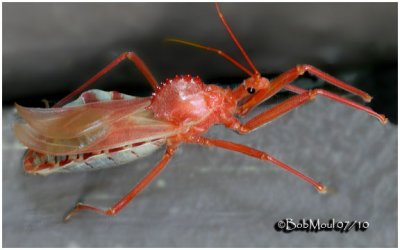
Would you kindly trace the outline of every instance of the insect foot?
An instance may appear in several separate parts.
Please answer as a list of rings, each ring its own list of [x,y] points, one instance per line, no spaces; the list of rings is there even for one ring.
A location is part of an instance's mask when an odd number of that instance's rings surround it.
[[[328,193],[329,189],[324,185],[320,183],[318,184],[321,184],[317,187],[317,191],[322,194],[324,194]]]
[[[109,216],[115,215],[115,209],[111,208],[112,209],[103,210],[99,209],[99,208],[84,204],[85,203],[78,202],[72,210],[64,217],[63,221],[66,222],[70,220],[72,216],[75,216],[79,211],[84,210],[94,211],[95,212]]]

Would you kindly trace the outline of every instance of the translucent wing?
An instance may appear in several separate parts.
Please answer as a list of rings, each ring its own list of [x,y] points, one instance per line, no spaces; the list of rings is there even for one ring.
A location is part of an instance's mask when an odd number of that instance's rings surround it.
[[[28,108],[16,105],[17,112],[29,125],[33,129],[38,133],[53,138],[71,138],[76,137],[97,129],[108,122],[117,120],[129,114],[133,114],[136,112],[141,110],[150,104],[150,100],[147,98],[137,98],[129,100],[120,100],[89,103],[78,106],[57,108]]]
[[[127,145],[169,137],[175,135],[181,131],[181,128],[171,123],[158,120],[154,117],[152,112],[144,109],[143,111],[134,115],[125,117],[125,118],[113,123],[109,130],[107,131],[107,135],[79,151],[83,152],[94,152],[106,149],[121,147]]]
[[[152,112],[145,109],[150,103],[150,98],[136,98],[128,100],[117,100],[103,101],[88,103],[82,105],[59,108],[44,109],[17,107],[17,111],[27,123],[23,124],[15,124],[14,131],[18,139],[31,150],[47,154],[56,155],[76,154],[103,150],[123,146],[133,143],[147,141],[160,138],[165,138],[178,132],[178,128],[171,123],[160,121],[154,118]]]

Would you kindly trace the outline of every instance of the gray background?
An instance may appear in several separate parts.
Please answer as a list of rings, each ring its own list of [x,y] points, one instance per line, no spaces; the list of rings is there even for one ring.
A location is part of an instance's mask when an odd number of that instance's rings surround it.
[[[184,146],[157,180],[120,214],[112,219],[94,214],[82,213],[65,225],[60,219],[79,200],[106,207],[121,197],[158,161],[162,152],[120,168],[95,172],[39,177],[23,174],[21,158],[24,150],[15,140],[11,132],[11,125],[16,119],[15,112],[6,105],[16,101],[26,105],[39,106],[41,98],[55,100],[76,87],[123,51],[134,50],[144,59],[159,80],[180,73],[199,74],[205,81],[226,84],[238,83],[246,76],[216,55],[178,45],[161,43],[164,37],[178,37],[220,48],[236,57],[241,58],[220,23],[212,4],[68,4],[4,3],[3,8],[3,121],[3,247],[46,246],[104,247],[175,246],[262,246],[266,247],[333,246],[397,246],[397,126],[390,124],[383,126],[368,115],[321,98],[246,136],[240,136],[219,127],[210,130],[210,136],[227,139],[268,151],[274,156],[326,184],[333,191],[323,196],[295,177],[273,166],[238,154],[191,145]],[[375,97],[371,107],[397,121],[397,4],[263,4],[240,4],[222,3],[221,8],[238,37],[261,72],[272,75],[282,72],[298,63],[312,64],[364,89]],[[365,232],[352,232],[345,234],[333,232],[310,233],[298,232],[286,234],[273,230],[274,222],[287,217],[295,219],[310,218],[369,221],[371,227]],[[126,62],[94,86],[104,90],[117,90],[131,94],[146,95],[150,91],[139,74]],[[298,84],[305,86],[320,86],[323,82],[307,77]],[[284,94],[272,99],[272,103],[279,101]]]

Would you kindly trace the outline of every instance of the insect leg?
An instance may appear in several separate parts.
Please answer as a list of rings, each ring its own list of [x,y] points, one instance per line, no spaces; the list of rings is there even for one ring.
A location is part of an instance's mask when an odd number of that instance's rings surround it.
[[[148,68],[140,58],[133,52],[124,52],[113,61],[105,67],[75,90],[62,99],[53,106],[58,107],[63,106],[67,102],[87,88],[96,81],[116,66],[123,60],[128,59],[133,62],[138,69],[143,74],[154,90],[157,88],[158,84],[154,77]]]
[[[168,146],[167,149],[160,162],[144,177],[130,192],[108,209],[104,210],[93,206],[81,203],[77,203],[74,209],[67,214],[64,218],[64,221],[68,221],[69,219],[80,211],[85,210],[93,211],[101,214],[109,216],[114,215],[124,208],[130,202],[159,174],[164,168],[173,155],[176,148],[175,146]]]
[[[375,112],[370,108],[363,105],[361,105],[346,98],[340,96],[329,91],[321,89],[315,89],[310,91],[315,91],[317,95],[321,95],[325,97],[344,104],[360,110],[364,111],[377,118],[382,124],[387,124],[388,120],[383,114],[379,114]],[[311,90],[308,90],[298,87],[291,85],[287,85],[285,88],[290,91],[298,94],[302,94],[307,92]]]
[[[320,95],[352,107],[366,112],[371,115],[375,117],[383,124],[387,124],[387,119],[384,115],[376,113],[368,107],[359,104],[345,98],[339,96],[328,91],[321,89],[306,90],[296,87],[295,87],[298,92],[302,91],[299,95],[295,95],[271,108],[254,117],[242,125],[237,119],[235,122],[228,123],[227,126],[241,133],[247,133],[273,120],[278,118],[288,112],[298,107],[315,99],[316,95]]]
[[[372,98],[369,94],[363,91],[345,83],[321,71],[310,65],[298,65],[275,78],[271,82],[270,88],[263,90],[258,91],[256,94],[240,107],[238,114],[243,115],[247,114],[250,110],[262,102],[275,94],[283,88],[290,90],[294,87],[288,84],[293,81],[306,72],[308,72],[333,85],[340,88],[345,90],[355,95],[362,97],[366,102],[370,102]]]
[[[276,165],[297,176],[308,183],[315,187],[319,192],[324,193],[327,191],[327,188],[322,184],[311,178],[296,170],[282,162],[276,159],[267,153],[247,146],[227,141],[202,137],[196,137],[186,142],[193,143],[208,146],[218,147],[237,152],[256,158],[263,161],[268,161]]]

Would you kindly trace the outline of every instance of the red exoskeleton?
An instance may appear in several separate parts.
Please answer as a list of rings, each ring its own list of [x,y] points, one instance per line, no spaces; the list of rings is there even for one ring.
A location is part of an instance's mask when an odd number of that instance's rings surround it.
[[[209,138],[202,136],[212,126],[220,124],[241,134],[246,134],[298,107],[313,100],[317,96],[322,96],[368,113],[384,124],[388,121],[384,116],[367,107],[323,89],[314,89],[308,90],[291,85],[292,81],[307,72],[316,76],[333,85],[360,97],[368,103],[373,98],[365,92],[349,85],[309,65],[298,65],[272,80],[262,77],[229,27],[217,4],[215,4],[220,19],[234,42],[249,65],[250,69],[242,65],[221,50],[177,39],[168,40],[208,50],[222,56],[250,76],[234,89],[225,88],[205,83],[199,78],[188,75],[178,75],[159,84],[141,59],[134,52],[125,52],[77,89],[50,108],[28,108],[17,105],[17,112],[27,122],[14,125],[15,135],[28,149],[23,161],[25,172],[45,175],[53,173],[105,168],[122,165],[149,154],[166,144],[166,151],[159,163],[125,196],[108,209],[104,210],[90,205],[79,203],[64,219],[68,220],[79,211],[88,210],[107,215],[115,215],[139,194],[165,167],[178,147],[184,143],[198,144],[210,147],[218,147],[237,152],[274,164],[286,170],[312,185],[320,192],[326,192],[326,187],[322,184],[287,165],[265,152],[233,142]],[[125,59],[131,60],[146,78],[155,92],[151,97],[135,97],[115,92],[106,92],[98,90],[85,91],[76,101],[67,103],[74,97]],[[241,123],[238,117],[245,115],[251,110],[283,89],[294,92],[294,96],[257,115],[245,123]]]

